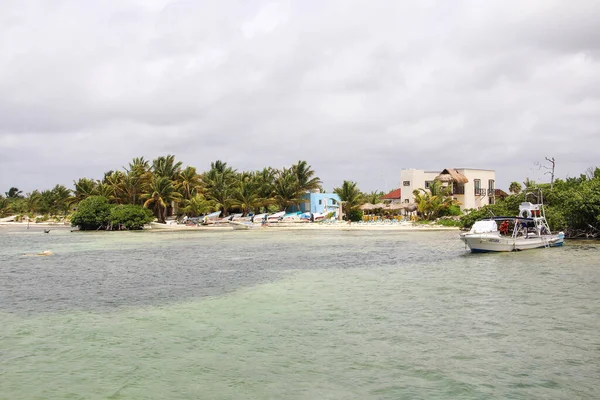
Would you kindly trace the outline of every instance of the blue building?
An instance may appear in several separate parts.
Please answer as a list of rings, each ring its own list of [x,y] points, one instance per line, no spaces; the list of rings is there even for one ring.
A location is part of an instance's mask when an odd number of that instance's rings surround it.
[[[340,199],[338,195],[334,193],[306,193],[302,198],[299,209],[295,206],[290,206],[290,212],[294,212],[298,211],[302,212],[319,213],[325,214],[331,212],[335,212],[335,216],[338,217]]]

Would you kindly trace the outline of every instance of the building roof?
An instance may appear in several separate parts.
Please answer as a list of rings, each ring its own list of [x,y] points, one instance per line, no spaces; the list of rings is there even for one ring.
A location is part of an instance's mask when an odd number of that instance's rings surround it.
[[[399,188],[397,189],[396,189],[383,196],[382,199],[386,200],[401,199],[401,189]]]
[[[445,168],[435,179],[443,182],[449,182],[451,181],[459,183],[463,183],[463,184],[468,182],[468,178],[467,178],[462,174],[457,171],[457,170],[449,168]]]
[[[508,197],[509,195],[501,189],[495,189],[495,191],[494,193],[496,197]]]

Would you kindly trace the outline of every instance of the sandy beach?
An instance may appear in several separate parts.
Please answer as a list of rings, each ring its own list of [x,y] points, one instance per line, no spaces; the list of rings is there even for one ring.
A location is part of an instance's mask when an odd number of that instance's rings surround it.
[[[271,223],[265,227],[255,224],[251,230],[260,230],[267,229],[287,231],[288,230],[314,230],[379,231],[412,231],[416,232],[447,231],[459,231],[458,227],[447,227],[439,225],[403,224],[389,224],[349,223],[342,222],[338,223]],[[161,229],[145,228],[144,231],[153,232],[188,231],[234,231],[227,223],[204,226],[188,226],[182,225]],[[43,222],[39,223],[30,223],[28,228],[42,227],[47,228],[51,227],[65,229],[76,229],[68,224],[53,222]],[[11,227],[16,228],[18,227],[27,228],[27,222],[0,222],[0,228],[7,227]]]

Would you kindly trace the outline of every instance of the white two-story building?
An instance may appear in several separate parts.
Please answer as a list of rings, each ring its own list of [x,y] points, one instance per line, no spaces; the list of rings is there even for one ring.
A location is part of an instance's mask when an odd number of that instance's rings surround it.
[[[451,188],[453,197],[459,202],[461,210],[468,209],[476,209],[488,204],[493,204],[495,200],[495,170],[463,168],[447,168],[441,171],[428,171],[413,169],[405,169],[401,170],[400,178],[402,201],[406,203],[414,203],[414,198],[413,191],[420,189],[428,189],[430,185],[434,180],[438,180]]]

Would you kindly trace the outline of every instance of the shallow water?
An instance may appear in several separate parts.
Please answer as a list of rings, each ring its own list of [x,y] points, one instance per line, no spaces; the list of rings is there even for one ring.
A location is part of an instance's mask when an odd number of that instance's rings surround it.
[[[39,229],[1,228],[0,237],[0,399],[130,399],[379,399],[600,398],[598,379],[600,375],[600,245],[596,242],[571,242],[560,248],[515,253],[474,255],[467,253],[454,232],[259,231],[74,233],[56,228],[46,235]],[[44,250],[54,251],[50,257],[23,257]]]

